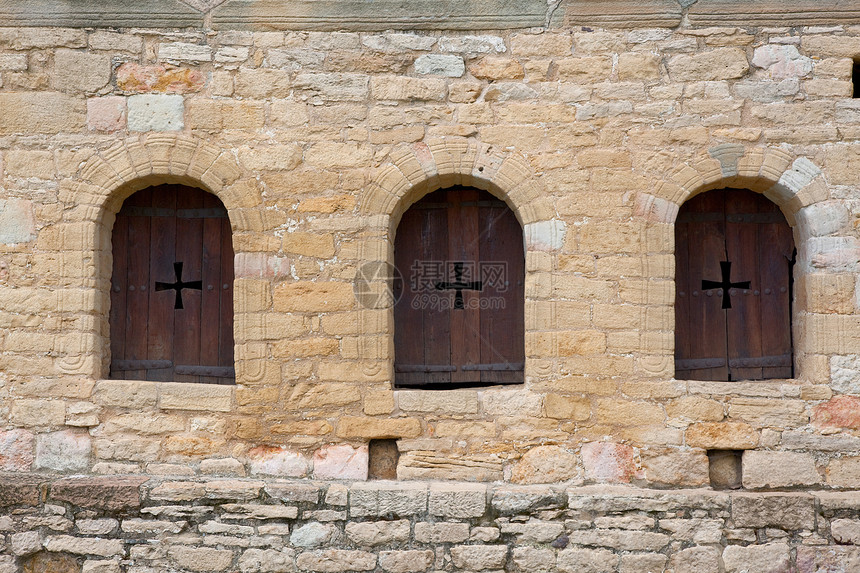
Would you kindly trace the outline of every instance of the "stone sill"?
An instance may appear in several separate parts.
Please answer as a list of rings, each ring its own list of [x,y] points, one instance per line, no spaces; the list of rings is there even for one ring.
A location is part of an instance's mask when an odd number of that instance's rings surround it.
[[[103,406],[113,406],[129,408],[154,407],[166,410],[182,410],[220,412],[229,412],[233,410],[235,386],[195,383],[163,382],[128,380],[105,380],[97,380],[93,393],[94,401]]]

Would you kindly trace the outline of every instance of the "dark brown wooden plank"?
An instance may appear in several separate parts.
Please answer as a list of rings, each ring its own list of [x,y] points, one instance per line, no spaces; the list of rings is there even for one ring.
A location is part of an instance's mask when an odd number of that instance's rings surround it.
[[[109,318],[111,350],[111,378],[118,378],[121,376],[114,375],[114,362],[124,359],[125,351],[127,305],[128,267],[128,243],[129,221],[125,215],[118,214],[116,218],[112,232],[112,252],[113,258],[110,299],[111,304]]]
[[[447,190],[447,199],[452,205],[448,212],[448,268],[453,267],[458,263],[464,263],[461,278],[464,283],[472,282],[480,280],[479,269],[479,208],[475,204],[479,199],[479,190],[459,187]],[[481,362],[480,293],[474,290],[462,290],[463,309],[453,309],[456,292],[444,291],[450,298],[452,308],[450,312],[451,336],[451,363],[455,365],[477,364]],[[480,373],[459,369],[450,377],[453,383],[472,383],[481,381]],[[456,273],[452,270],[448,270],[447,281],[457,281]],[[473,203],[466,206],[462,203]]]
[[[791,268],[793,257],[794,243],[791,229],[783,217],[781,222],[760,225],[759,244],[762,276],[759,296],[761,301],[762,347],[762,354],[766,356],[792,355],[791,320]],[[762,378],[790,378],[794,374],[790,360],[788,365],[762,368]],[[774,204],[773,209],[782,214]]]
[[[448,248],[448,234],[450,210],[446,208],[418,209],[422,220],[422,230],[419,240],[421,248],[420,262],[425,265],[424,279],[427,286],[429,305],[421,300],[424,336],[422,353],[424,357],[422,363],[427,364],[451,364],[451,352],[452,342],[451,338],[450,307],[444,307],[438,303],[447,297],[448,293],[436,290],[434,285],[441,280],[448,280],[445,274]],[[447,372],[432,372],[422,375],[427,383],[448,383],[452,381],[452,374]],[[447,193],[443,190],[428,194],[420,203],[447,203]]]
[[[420,210],[410,209],[403,216],[396,232],[394,253],[396,265],[404,279],[401,284],[396,285],[395,298],[397,302],[394,307],[395,321],[395,369],[398,364],[424,364],[425,333],[424,329],[423,312],[420,307],[421,298],[427,294],[423,289],[421,272],[413,266],[423,258],[422,234],[424,221]],[[395,385],[400,386],[405,383],[420,384],[424,379],[424,373],[404,372],[395,372]]]
[[[511,210],[486,192],[481,192],[479,200],[493,206],[480,206],[479,211],[479,240],[481,273],[479,277],[484,283],[481,295],[485,301],[480,310],[481,346],[481,363],[486,366],[499,363],[518,366],[509,370],[499,369],[481,369],[481,382],[499,384],[524,383],[523,365],[525,360],[524,339],[524,294],[525,266],[522,228]],[[501,277],[496,275],[497,269],[503,269]]]
[[[689,344],[690,355],[682,358],[717,358],[726,356],[725,321],[725,313],[721,308],[721,299],[715,290],[705,290],[701,288],[703,279],[719,280],[720,274],[719,261],[725,260],[724,223],[717,219],[688,225],[687,234],[689,238],[687,254],[687,267],[689,271],[691,295],[690,301]],[[682,207],[682,210],[697,213],[724,213],[724,196],[718,193],[705,193],[694,198]],[[728,367],[689,371],[687,378],[701,380],[728,380]]]
[[[232,239],[232,231],[229,218],[221,218],[220,233],[221,244],[220,249],[220,291],[219,300],[220,318],[218,331],[219,347],[219,365],[232,367],[234,363],[234,337],[233,333],[234,321],[233,299],[234,295],[234,253]],[[225,384],[235,384],[235,376],[231,378],[224,378],[218,383]]]
[[[153,360],[173,360],[175,300],[176,294],[173,290],[155,292],[155,282],[172,283],[176,281],[174,264],[177,260],[175,251],[176,235],[176,217],[151,217],[150,260],[150,282],[147,286],[147,291],[150,295],[149,316],[149,325],[147,341],[147,358]],[[152,188],[152,207],[163,208],[175,209],[176,201],[176,192],[169,186],[165,185]],[[151,370],[147,372],[147,380],[170,381],[175,379],[173,369],[165,369]]]
[[[151,220],[145,217],[130,217],[129,222],[127,244],[123,246],[128,252],[127,310],[125,330],[126,335],[124,359],[133,360],[148,360],[149,311],[151,288],[150,264]],[[152,206],[152,194],[150,189],[145,189],[134,194],[125,201],[124,206]],[[126,371],[120,378],[144,380],[148,378],[145,370],[138,371]]]
[[[752,222],[734,222],[738,220],[744,221],[744,217],[731,217],[735,214],[748,214],[771,211],[775,206],[762,196],[747,190],[738,190],[733,189],[724,191],[726,198],[726,245],[728,260],[732,262],[732,282],[750,281],[750,289],[730,289],[732,308],[726,310],[727,322],[727,339],[728,357],[730,364],[733,359],[762,356],[762,330],[760,300],[753,292],[761,287],[761,262],[759,258],[759,231],[762,225]],[[730,367],[730,380],[757,380],[762,378],[762,367]]]
[[[174,309],[174,363],[188,365],[201,364],[201,337],[216,338],[217,321],[208,322],[205,330],[201,321],[202,307],[202,290],[182,289],[181,295],[183,303],[183,309]],[[176,234],[175,261],[183,263],[182,274],[182,282],[202,280],[203,243],[204,239],[203,232],[204,220],[196,217],[176,220]],[[203,207],[203,191],[191,188],[175,186],[177,211],[199,209]],[[174,371],[174,382],[205,382],[200,376]]]

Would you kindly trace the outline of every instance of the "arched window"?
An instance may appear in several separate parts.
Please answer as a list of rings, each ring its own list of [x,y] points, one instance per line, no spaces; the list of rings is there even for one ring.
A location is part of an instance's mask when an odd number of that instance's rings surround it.
[[[403,216],[395,236],[395,265],[404,278],[395,284],[395,381],[396,387],[443,388],[522,383],[524,363],[524,253],[522,229],[513,213],[504,202],[486,192],[475,189],[458,187],[432,192],[416,203]]]
[[[126,200],[116,218],[112,235],[113,266],[110,319],[111,339],[110,378],[230,384],[236,380],[233,365],[233,255],[231,230],[226,210],[218,198],[199,189],[176,185],[162,185],[139,191]]]
[[[702,193],[681,206],[675,228],[676,270],[676,297],[675,362],[676,378],[700,380],[749,380],[793,377],[791,322],[792,276],[795,251],[791,229],[777,206],[762,195],[747,190],[725,189]]]

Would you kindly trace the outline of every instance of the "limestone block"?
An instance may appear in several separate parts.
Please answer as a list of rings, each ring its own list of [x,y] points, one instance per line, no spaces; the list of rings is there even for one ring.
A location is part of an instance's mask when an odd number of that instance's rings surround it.
[[[447,93],[447,86],[445,80],[432,78],[414,78],[399,76],[373,76],[370,81],[371,92],[374,98],[378,100],[417,101],[443,101]]]
[[[15,400],[11,405],[10,420],[16,424],[26,426],[35,426],[58,425],[63,424],[65,417],[65,406],[62,401],[52,400]]]
[[[81,533],[89,535],[97,535],[106,536],[116,531],[119,527],[119,523],[116,519],[108,518],[104,518],[102,519],[80,519],[76,520],[76,525]]]
[[[810,573],[822,571],[842,569],[848,571],[860,567],[860,548],[854,547],[845,547],[829,545],[825,547],[798,546],[796,560],[799,573]]]
[[[455,566],[461,569],[475,571],[503,568],[507,559],[508,548],[504,545],[460,545],[451,547],[450,551],[452,560]]]
[[[370,439],[393,438],[411,438],[418,437],[422,433],[420,420],[413,418],[381,418],[344,416],[339,419],[337,426],[337,436],[344,438],[361,438]]]
[[[228,550],[200,547],[177,546],[172,547],[168,550],[168,554],[172,561],[180,567],[199,572],[220,571],[226,570],[232,563],[234,556],[233,552]]]
[[[422,35],[411,33],[397,33],[391,32],[378,35],[364,35],[362,38],[362,45],[372,50],[382,52],[397,53],[409,51],[428,51],[436,44],[437,40],[435,37]]]
[[[409,520],[398,520],[396,521],[356,522],[350,522],[346,524],[345,532],[348,539],[357,545],[363,547],[368,547],[378,545],[385,545],[396,542],[404,542],[409,540],[411,530]]]
[[[158,385],[159,405],[162,409],[168,409],[221,412],[228,412],[232,409],[233,393],[233,387],[212,385],[175,383],[166,382]]]
[[[40,535],[38,531],[29,531],[11,535],[11,550],[13,555],[20,556],[24,556],[29,555],[41,550],[42,546]]]
[[[401,551],[382,551],[379,555],[379,563],[383,570],[392,573],[407,573],[427,571],[433,563],[435,558],[434,552],[430,550],[405,550]]]
[[[368,472],[368,446],[364,445],[354,448],[347,444],[341,444],[322,447],[314,453],[313,462],[314,477],[321,479],[341,479],[366,480]]]
[[[258,446],[248,451],[249,468],[252,475],[270,475],[294,477],[304,477],[308,471],[308,463],[304,456],[297,452],[291,451],[284,447],[270,446]]]
[[[143,132],[150,131],[181,131],[184,126],[184,98],[180,95],[142,94],[128,97],[128,130],[133,131]]]
[[[720,562],[720,550],[714,547],[691,547],[677,552],[672,557],[669,564],[676,573],[718,573],[721,571]]]
[[[585,56],[587,57],[568,58],[562,59],[557,61],[558,69],[558,76],[560,80],[574,82],[580,84],[586,84],[604,81],[608,78],[612,70],[612,59],[604,56]]]
[[[732,503],[732,518],[736,527],[775,527],[787,530],[810,529],[814,527],[815,514],[814,503],[814,498],[806,494],[757,494],[737,493],[731,495]]]
[[[368,96],[369,76],[355,73],[298,73],[293,83],[296,89],[304,90],[324,101],[349,101],[360,102],[365,100]]]
[[[234,458],[214,458],[201,461],[199,469],[201,474],[210,475],[231,475],[241,477],[245,475],[245,468],[243,464]]]
[[[729,418],[745,421],[759,426],[792,427],[802,426],[808,423],[809,417],[806,411],[806,406],[804,402],[797,400],[775,400],[751,398],[745,399],[740,399],[731,400],[729,407]]]
[[[57,49],[54,55],[54,64],[51,79],[52,87],[60,91],[92,93],[98,91],[107,84],[111,76],[111,61],[109,55],[94,54],[77,50]]]
[[[101,380],[96,385],[93,392],[93,401],[97,404],[105,406],[118,406],[133,409],[150,408],[156,406],[158,395],[158,384],[153,382],[116,380]]]
[[[544,396],[544,406],[547,417],[564,420],[579,421],[584,421],[591,417],[591,404],[590,399],[570,397],[557,394],[548,394]]]
[[[511,80],[522,79],[524,76],[524,70],[522,65],[516,60],[510,58],[494,57],[486,57],[469,65],[469,72],[476,78],[490,80]],[[464,104],[461,96],[455,94],[455,89],[453,85],[449,87],[449,101],[456,101]]]
[[[496,391],[488,391],[483,393],[482,400],[484,413],[493,416],[531,416],[540,417],[542,409],[542,400],[541,395],[527,391],[505,389]]]
[[[202,62],[208,62],[212,60],[212,49],[206,45],[193,44],[185,42],[173,42],[159,44],[158,49],[158,56],[160,60],[197,63]]]
[[[350,515],[354,517],[394,515],[400,517],[407,517],[421,514],[427,511],[428,490],[426,483],[386,482],[353,483],[349,494]]]
[[[9,71],[13,72],[24,71],[28,70],[28,57],[26,53],[5,53],[0,56],[0,71]]]
[[[664,450],[659,452],[643,451],[641,457],[646,480],[652,483],[688,487],[701,487],[709,484],[709,470],[708,457],[703,450]]]
[[[640,477],[640,472],[637,471],[633,450],[630,446],[608,442],[590,442],[582,445],[581,454],[582,462],[585,470],[584,479],[600,482],[621,483],[629,482],[633,477]]]
[[[279,550],[273,549],[260,549],[252,548],[244,551],[238,560],[238,565],[240,573],[266,573],[280,571],[293,571],[295,555],[294,551],[290,549]]]
[[[87,124],[89,129],[93,131],[112,132],[125,129],[127,117],[127,109],[126,98],[117,96],[89,98],[87,101]]]
[[[541,221],[527,224],[524,228],[526,250],[549,251],[557,251],[563,247],[566,233],[566,223],[562,220],[553,219],[549,221]]]
[[[578,458],[573,454],[558,446],[539,446],[529,450],[514,467],[510,480],[513,483],[523,484],[556,483],[582,478]]]
[[[667,65],[672,79],[676,81],[713,81],[740,78],[748,72],[749,66],[746,55],[741,49],[726,47],[694,55],[679,55],[670,59]]]
[[[452,518],[482,517],[487,510],[487,493],[486,486],[482,484],[453,484],[438,483],[430,485],[429,496],[429,515]]]
[[[727,573],[740,573],[753,570],[765,571],[769,570],[773,571],[788,570],[790,565],[789,545],[784,542],[779,542],[760,545],[752,545],[744,547],[736,545],[732,545],[725,548],[722,555],[724,565]]]
[[[36,238],[35,218],[32,202],[24,199],[14,198],[0,199],[0,243],[7,244],[17,244],[30,242]]]
[[[596,573],[608,573],[617,570],[619,562],[619,556],[606,549],[569,548],[558,552],[557,557],[557,567],[559,572],[566,573],[580,573],[584,571],[593,571]]]
[[[548,57],[568,56],[571,54],[573,45],[573,38],[570,34],[554,33],[533,34],[527,33],[520,33],[512,36],[510,40],[511,50],[512,55],[519,57],[527,56]]]
[[[634,52],[626,52],[618,55],[618,61],[617,68],[619,80],[625,81],[636,80],[655,80],[660,78],[660,57],[654,54]]]
[[[448,77],[461,77],[465,72],[465,64],[462,57],[458,55],[428,54],[421,56],[415,60],[414,66],[416,74],[429,75],[436,75]]]
[[[88,35],[88,42],[90,49],[94,50],[111,51],[119,51],[139,54],[143,46],[141,36],[124,33],[119,33],[103,30],[96,30]]]
[[[488,35],[466,35],[462,36],[443,36],[439,38],[439,47],[442,52],[454,52],[470,54],[495,53],[502,53],[506,51],[504,39],[498,36]]]
[[[860,545],[860,524],[857,520],[845,519],[833,519],[830,525],[831,534],[836,542],[843,544],[847,544]]]
[[[29,471],[34,461],[35,441],[35,437],[31,432],[21,429],[12,429],[7,431],[0,431],[0,471]]]
[[[47,537],[44,542],[44,546],[47,551],[54,552],[65,552],[80,555],[95,555],[103,557],[122,556],[124,553],[123,540],[117,539],[82,538],[65,535],[53,535]]]
[[[827,471],[827,482],[833,486],[837,487],[856,488],[860,487],[860,457],[856,456],[847,456],[845,457],[833,459],[828,466]]]
[[[747,488],[774,488],[818,485],[821,481],[821,477],[816,469],[815,462],[811,454],[798,452],[785,452],[748,450],[743,453],[743,485]]]
[[[686,442],[688,446],[705,449],[748,449],[756,447],[759,441],[759,433],[749,424],[738,422],[703,422],[691,425],[686,432]]]
[[[327,550],[308,552],[301,553],[297,558],[296,563],[299,569],[321,572],[332,573],[351,571],[372,571],[377,565],[377,556],[372,553],[356,550],[327,549]]]
[[[311,521],[295,529],[290,536],[290,541],[291,545],[304,548],[326,546],[337,540],[339,532],[335,526],[331,524],[325,524]]]
[[[417,390],[413,391],[402,390],[395,393],[399,409],[406,412],[443,413],[447,415],[456,414],[476,414],[478,410],[478,396],[476,391],[470,390],[455,390],[443,392],[432,392]]]
[[[860,397],[850,396],[836,396],[830,400],[814,407],[812,421],[813,425],[819,428],[830,429],[843,428],[860,429]]]
[[[198,92],[203,88],[206,82],[205,77],[200,71],[185,67],[177,67],[158,64],[150,65],[143,65],[132,62],[125,62],[116,69],[116,79],[117,87],[125,92],[136,93],[148,93],[152,92],[180,94]]]
[[[469,539],[469,524],[460,522],[419,522],[415,524],[414,533],[415,540],[420,543],[434,544],[447,543],[459,543]]]

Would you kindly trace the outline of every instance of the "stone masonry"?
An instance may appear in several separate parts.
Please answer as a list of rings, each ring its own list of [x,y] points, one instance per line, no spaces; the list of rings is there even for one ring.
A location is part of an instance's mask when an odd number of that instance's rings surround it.
[[[672,0],[360,2],[285,0],[148,0],[111,2],[0,2],[0,473],[0,572],[53,570],[82,572],[259,571],[860,571],[860,357],[860,85],[860,8],[839,0]],[[394,329],[392,308],[356,295],[355,279],[365,264],[393,263],[393,238],[402,214],[423,194],[457,184],[483,188],[508,203],[522,226],[526,250],[525,385],[434,392],[393,389]],[[109,379],[111,228],[122,203],[134,192],[164,182],[200,187],[222,200],[234,231],[235,386]],[[777,203],[792,228],[797,249],[792,314],[795,378],[755,382],[706,382],[674,378],[674,224],[680,205],[698,193],[727,187],[750,189]],[[396,440],[398,482],[367,482],[370,440]],[[728,452],[741,470],[725,479],[739,490],[721,491],[715,454]]]

